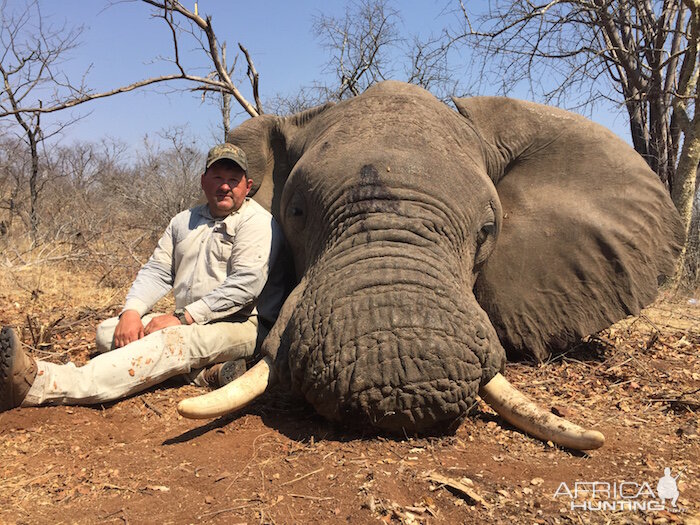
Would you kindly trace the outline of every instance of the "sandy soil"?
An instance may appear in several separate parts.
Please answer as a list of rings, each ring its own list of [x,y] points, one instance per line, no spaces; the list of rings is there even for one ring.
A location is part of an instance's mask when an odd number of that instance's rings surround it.
[[[281,391],[272,391],[241,413],[206,422],[182,419],[174,410],[178,401],[202,390],[173,383],[109,406],[18,409],[0,414],[0,523],[407,523],[700,523],[700,431],[697,414],[700,409],[700,308],[683,299],[661,299],[638,318],[629,318],[543,365],[509,364],[508,378],[533,399],[573,420],[603,431],[607,445],[589,455],[565,450],[532,438],[510,427],[482,404],[451,436],[396,439],[350,431],[327,423],[302,402]],[[94,323],[116,312],[124,289],[108,289],[94,277],[36,269],[13,273],[0,282],[0,322],[17,326],[31,354],[58,362],[84,362],[92,349]],[[659,505],[657,484],[667,466],[678,479],[679,498],[674,509],[667,499],[664,510],[647,510]],[[593,499],[584,482],[605,483]],[[622,482],[622,496],[613,487]]]

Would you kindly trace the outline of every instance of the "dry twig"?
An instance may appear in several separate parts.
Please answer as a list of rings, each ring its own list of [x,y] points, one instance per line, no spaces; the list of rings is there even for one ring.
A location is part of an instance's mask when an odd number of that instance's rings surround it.
[[[294,483],[324,470],[323,467],[321,468],[313,471],[294,479],[288,481],[281,484],[281,486],[283,486]]]
[[[460,493],[464,496],[472,503],[479,504],[488,509],[492,506],[475,491],[463,483],[448,477],[435,473],[430,473],[425,476],[428,480],[451,489]]]

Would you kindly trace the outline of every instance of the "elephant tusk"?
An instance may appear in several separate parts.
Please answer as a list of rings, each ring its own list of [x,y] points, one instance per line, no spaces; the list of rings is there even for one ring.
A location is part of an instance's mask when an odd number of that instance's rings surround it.
[[[242,408],[264,393],[268,387],[276,383],[274,360],[270,355],[276,355],[279,348],[282,335],[295,309],[306,286],[306,280],[302,279],[288,297],[280,311],[277,321],[263,343],[262,352],[267,355],[243,375],[225,386],[201,396],[183,400],[178,405],[177,410],[184,417],[195,419],[201,419],[218,417]]]
[[[600,448],[604,443],[605,439],[602,433],[592,430],[587,430],[575,424],[542,409],[513,387],[501,374],[497,373],[488,383],[480,389],[480,396],[488,404],[501,416],[508,422],[531,435],[546,441],[549,440],[564,447],[577,450],[590,450]]]
[[[215,418],[240,409],[244,407],[266,391],[275,381],[273,362],[271,357],[266,356],[239,378],[220,388],[204,395],[183,400],[178,404],[177,409],[182,416],[193,419]]]

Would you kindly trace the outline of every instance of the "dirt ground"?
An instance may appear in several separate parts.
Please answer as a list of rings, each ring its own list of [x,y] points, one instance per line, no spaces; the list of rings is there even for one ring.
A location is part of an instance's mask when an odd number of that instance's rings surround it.
[[[209,422],[182,419],[174,409],[179,400],[202,391],[196,387],[173,384],[106,406],[25,408],[0,414],[0,523],[226,523],[230,524],[355,523],[453,524],[460,523],[700,523],[700,355],[700,308],[684,298],[662,298],[639,317],[627,319],[543,365],[510,364],[506,373],[511,382],[546,407],[603,432],[608,440],[603,448],[586,455],[538,441],[513,429],[482,404],[451,436],[397,439],[356,433],[329,424],[283,391],[271,391],[243,412]],[[47,264],[4,269],[0,281],[0,323],[17,327],[32,356],[57,362],[84,362],[94,347],[94,324],[118,311],[129,279],[104,278],[96,272],[79,273]],[[679,496],[674,508],[668,499],[662,511],[657,486],[666,466],[676,478]]]

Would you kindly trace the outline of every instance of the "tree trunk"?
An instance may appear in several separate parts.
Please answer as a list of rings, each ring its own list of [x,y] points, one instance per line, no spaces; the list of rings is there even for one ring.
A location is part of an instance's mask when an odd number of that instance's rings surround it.
[[[638,101],[629,99],[626,105],[629,114],[630,130],[634,149],[648,161],[649,148],[648,147],[648,135],[645,129],[643,115],[643,105]]]
[[[31,171],[29,180],[30,194],[30,232],[32,244],[36,243],[39,222],[38,215],[38,204],[39,192],[38,188],[39,166],[38,149],[35,135],[32,133],[28,133],[28,137],[30,142],[31,164]]]
[[[221,93],[221,107],[223,130],[223,142],[226,142],[230,129],[231,98],[231,94],[222,90]],[[222,65],[225,70],[227,70],[226,55],[226,43],[224,42],[221,47],[222,51],[221,55]]]
[[[683,279],[687,284],[687,288],[692,290],[700,280],[700,203],[698,197],[697,191],[694,201],[691,223],[689,230],[690,233],[686,242],[686,252],[684,255]]]
[[[222,113],[222,121],[224,134],[223,137],[223,142],[226,142],[230,129],[230,124],[231,102],[231,95],[227,93],[223,92],[221,93],[222,101],[221,109]]]
[[[698,241],[691,238],[692,231],[691,224],[693,205],[696,189],[697,170],[700,163],[700,114],[696,113],[688,129],[680,156],[671,195],[673,201],[680,214],[685,228],[686,240],[679,259],[673,283],[675,289],[692,284],[693,274],[697,273],[697,261],[693,261],[692,252],[688,246],[694,242],[697,247]]]

